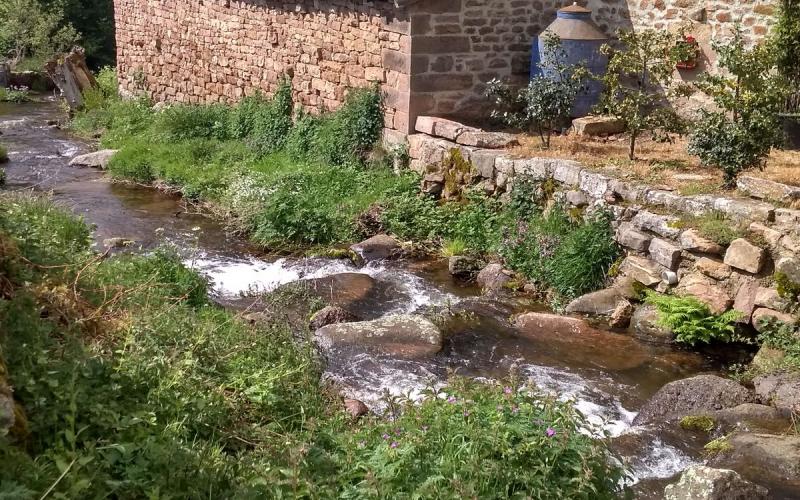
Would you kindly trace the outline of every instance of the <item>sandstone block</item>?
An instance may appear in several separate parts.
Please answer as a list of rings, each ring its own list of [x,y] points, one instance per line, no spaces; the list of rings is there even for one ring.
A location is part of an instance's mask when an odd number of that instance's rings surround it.
[[[691,296],[696,298],[707,305],[713,314],[720,314],[728,310],[732,302],[727,292],[714,280],[698,272],[686,276],[681,280],[676,289],[676,294],[683,296]]]
[[[765,320],[770,319],[770,318],[777,321],[791,325],[796,323],[795,317],[789,314],[774,310],[765,308],[757,308],[752,315],[752,323],[755,329],[760,332],[764,330],[763,325]]]
[[[759,287],[756,292],[754,301],[754,305],[758,307],[762,307],[779,311],[785,312],[790,305],[789,300],[780,296],[775,288],[771,288]]]
[[[706,257],[702,257],[695,262],[695,269],[705,275],[718,280],[723,280],[729,278],[731,274],[731,268],[726,264]]]
[[[685,250],[696,252],[721,255],[724,249],[718,244],[700,235],[698,231],[694,229],[689,229],[680,234],[680,241],[681,247]]]
[[[662,281],[661,274],[666,269],[654,262],[646,258],[637,256],[627,256],[619,268],[621,273],[632,278],[643,285],[650,287],[654,286]]]
[[[633,227],[632,223],[625,222],[621,223],[616,233],[616,239],[619,244],[627,248],[640,252],[646,252],[650,246],[651,236]]]
[[[766,254],[765,250],[751,243],[745,239],[740,238],[733,241],[726,252],[724,262],[732,267],[746,271],[755,274],[761,271],[766,259]]]
[[[625,131],[625,125],[623,121],[613,117],[607,116],[587,116],[572,120],[573,131],[578,135],[591,136],[601,136],[621,133]]]
[[[649,248],[650,258],[659,264],[671,270],[676,270],[681,260],[681,249],[667,241],[659,238],[653,238],[650,243]]]
[[[780,201],[786,203],[790,203],[800,198],[800,187],[792,186],[769,180],[743,175],[737,178],[736,186],[741,191],[753,197],[761,199]]]
[[[460,134],[457,139],[457,143],[462,145],[480,147],[478,148],[497,149],[506,148],[517,144],[516,138],[510,134],[499,132],[489,132],[469,130]]]

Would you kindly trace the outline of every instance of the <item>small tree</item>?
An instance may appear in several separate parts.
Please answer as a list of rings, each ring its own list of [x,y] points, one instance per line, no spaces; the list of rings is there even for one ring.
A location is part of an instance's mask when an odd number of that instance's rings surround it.
[[[1,0],[0,5],[0,58],[7,58],[12,68],[25,58],[30,56],[49,57],[56,53],[68,50],[79,38],[77,31],[64,18],[63,5],[54,1],[49,8],[44,8],[38,0]]]
[[[714,100],[717,110],[700,110],[701,117],[691,133],[688,152],[698,156],[703,166],[718,167],[724,171],[726,184],[732,187],[739,172],[745,169],[763,166],[772,147],[779,146],[782,142],[781,126],[778,115],[783,105],[786,94],[785,79],[775,72],[776,60],[769,44],[762,44],[747,50],[741,32],[737,27],[729,43],[714,42],[713,47],[718,55],[718,65],[722,71],[714,74],[705,73],[696,85],[699,89]]]
[[[629,150],[630,159],[635,159],[636,140],[644,133],[649,131],[656,140],[671,140],[671,133],[682,133],[686,127],[684,121],[668,104],[668,98],[688,95],[689,89],[686,85],[673,85],[673,74],[677,62],[687,59],[687,45],[678,43],[683,35],[654,30],[620,31],[618,35],[621,47],[619,51],[608,44],[601,46],[601,52],[610,57],[608,70],[600,79],[605,87],[598,110],[616,117],[624,122],[630,135]]]
[[[786,105],[785,111],[794,112],[800,112],[800,0],[781,0],[779,12],[770,40],[771,49],[775,55],[778,69],[780,73],[789,83],[792,94]]]
[[[540,66],[544,74],[533,78],[526,87],[515,93],[508,85],[497,79],[489,81],[486,93],[494,102],[497,108],[491,112],[493,118],[499,119],[509,126],[535,132],[539,135],[543,148],[549,148],[552,131],[568,121],[577,96],[583,88],[582,80],[589,74],[583,66],[563,64],[566,55],[557,36],[551,35],[545,39],[545,52],[542,56]]]

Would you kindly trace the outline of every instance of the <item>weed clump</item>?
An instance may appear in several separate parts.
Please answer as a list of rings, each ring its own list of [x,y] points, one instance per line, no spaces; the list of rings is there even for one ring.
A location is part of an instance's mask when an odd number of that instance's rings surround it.
[[[716,424],[712,417],[705,415],[695,415],[693,416],[687,416],[682,418],[679,423],[680,427],[686,430],[706,432],[713,430]]]

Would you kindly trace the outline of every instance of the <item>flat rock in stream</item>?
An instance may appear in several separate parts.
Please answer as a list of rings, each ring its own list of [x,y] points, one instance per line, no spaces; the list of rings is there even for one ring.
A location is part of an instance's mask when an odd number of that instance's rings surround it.
[[[401,243],[394,238],[385,234],[379,234],[361,242],[351,246],[350,249],[358,258],[362,263],[390,259],[399,257],[402,253]]]
[[[755,394],[750,390],[732,380],[713,375],[699,375],[666,384],[644,405],[633,422],[634,425],[658,424],[678,420],[686,416],[716,411],[737,406],[744,403],[755,403]]]
[[[681,475],[679,481],[666,487],[664,494],[665,500],[766,500],[770,498],[769,491],[761,486],[747,481],[734,471],[725,469],[717,469],[701,465],[694,465],[685,470]]]
[[[796,495],[800,494],[800,436],[794,435],[779,435],[756,433],[738,432],[727,438],[727,449],[719,453],[710,460],[710,465],[718,466],[735,470],[750,480],[757,480],[766,484],[779,484]],[[788,496],[785,498],[797,498],[797,496]]]
[[[69,163],[70,166],[90,167],[103,169],[106,170],[111,159],[117,152],[117,150],[110,149],[106,149],[90,153],[76,156]]]
[[[441,333],[437,326],[424,317],[415,315],[391,315],[372,321],[334,324],[323,327],[315,332],[315,340],[320,349],[327,354],[344,349],[349,349],[387,355],[403,359],[425,359],[433,356],[441,350],[443,341]]]
[[[620,301],[625,299],[622,294],[617,288],[612,287],[585,294],[571,301],[566,308],[566,313],[577,313],[591,315],[602,315],[607,316],[613,313]]]
[[[594,328],[581,319],[546,313],[530,312],[518,316],[515,321],[516,330],[522,336],[533,341],[542,343],[542,349],[558,351],[558,355],[568,362],[590,367],[597,367],[610,370],[625,370],[635,368],[647,362],[649,355],[648,350],[632,337]]]

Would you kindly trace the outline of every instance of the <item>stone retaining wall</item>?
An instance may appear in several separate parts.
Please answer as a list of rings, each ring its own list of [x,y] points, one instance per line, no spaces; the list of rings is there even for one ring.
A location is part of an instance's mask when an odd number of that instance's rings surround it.
[[[789,304],[778,295],[772,277],[777,272],[800,284],[800,210],[780,206],[761,200],[710,195],[687,196],[637,183],[618,180],[589,169],[575,161],[547,158],[515,158],[502,149],[491,149],[459,144],[467,128],[446,120],[424,117],[418,121],[420,130],[431,130],[440,137],[419,133],[408,137],[412,169],[423,175],[426,192],[436,192],[435,184],[442,182],[441,162],[455,149],[473,165],[473,184],[488,194],[508,197],[515,183],[521,176],[540,181],[553,180],[559,188],[558,196],[568,205],[588,209],[604,207],[613,213],[617,241],[627,252],[620,268],[621,275],[662,292],[672,289],[677,293],[696,296],[717,313],[733,308],[741,311],[744,323],[766,315],[794,321],[786,312]],[[725,248],[705,238],[681,221],[684,215],[699,216],[713,212],[723,214],[732,221],[747,229],[746,235]],[[482,143],[502,146],[496,134],[488,133],[496,140]],[[481,134],[472,129],[470,138]]]

